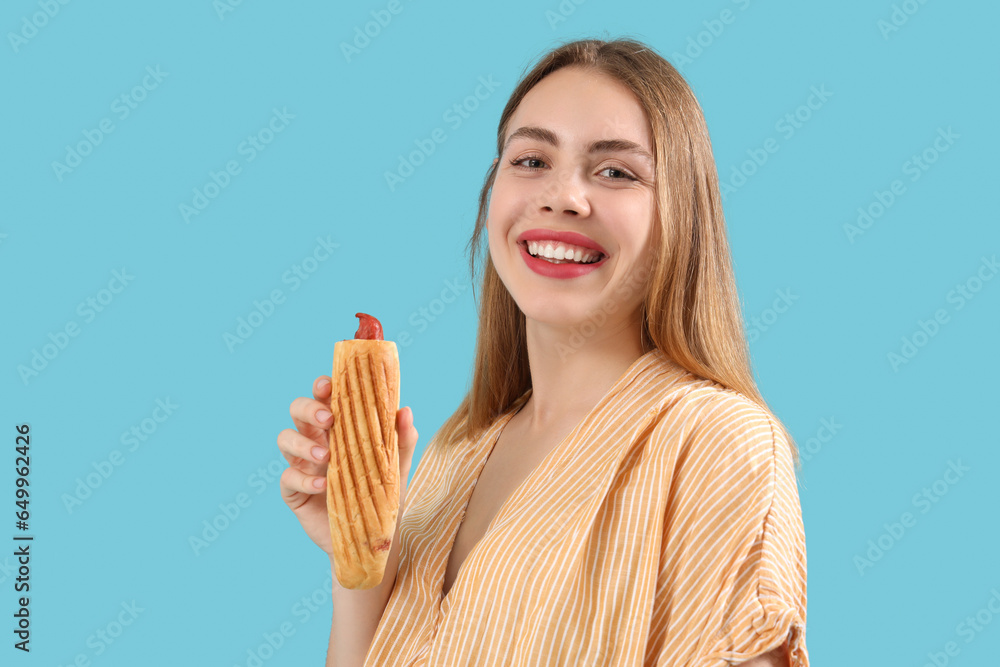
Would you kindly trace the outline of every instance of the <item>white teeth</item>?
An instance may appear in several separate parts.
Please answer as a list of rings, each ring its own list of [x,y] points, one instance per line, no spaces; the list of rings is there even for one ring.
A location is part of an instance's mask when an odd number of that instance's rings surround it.
[[[592,263],[600,257],[601,253],[562,243],[547,243],[536,241],[527,241],[526,246],[528,253],[537,257],[542,257],[560,262]]]

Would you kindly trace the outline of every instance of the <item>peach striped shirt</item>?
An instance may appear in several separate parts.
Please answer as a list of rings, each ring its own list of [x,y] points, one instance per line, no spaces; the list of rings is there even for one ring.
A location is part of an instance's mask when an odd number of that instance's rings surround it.
[[[419,462],[400,522],[400,561],[397,579],[365,664],[378,667],[415,666],[595,666],[722,667],[765,652],[788,638],[793,667],[809,667],[805,643],[806,593],[805,542],[792,455],[772,416],[737,392],[692,375],[656,349],[636,360],[601,400],[510,496],[464,562],[448,595],[442,598],[443,580],[450,552],[477,480],[501,430],[526,399],[530,390],[480,436],[449,444],[432,438]]]

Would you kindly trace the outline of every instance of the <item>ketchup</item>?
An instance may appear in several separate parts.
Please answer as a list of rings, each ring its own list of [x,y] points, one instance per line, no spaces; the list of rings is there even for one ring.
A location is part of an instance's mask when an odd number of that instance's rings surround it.
[[[362,313],[356,313],[356,317],[360,320],[358,329],[354,337],[355,339],[378,340],[384,340],[382,325],[375,317]]]

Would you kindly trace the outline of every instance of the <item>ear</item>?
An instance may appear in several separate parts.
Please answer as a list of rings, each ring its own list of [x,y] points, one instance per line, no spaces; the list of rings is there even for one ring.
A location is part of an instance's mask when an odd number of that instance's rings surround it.
[[[497,163],[499,159],[500,158],[494,158],[492,165],[495,166]]]

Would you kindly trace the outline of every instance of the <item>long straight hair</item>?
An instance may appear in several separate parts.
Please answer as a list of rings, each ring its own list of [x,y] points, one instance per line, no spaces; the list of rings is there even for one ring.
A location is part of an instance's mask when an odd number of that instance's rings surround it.
[[[642,106],[651,127],[656,161],[654,230],[651,236],[652,260],[642,309],[642,341],[648,349],[657,348],[687,371],[741,393],[771,414],[754,381],[726,232],[715,162],[703,113],[689,85],[670,63],[645,44],[629,39],[606,41],[591,39],[568,42],[547,53],[519,82],[502,112],[497,133],[497,158],[502,154],[511,118],[526,94],[550,73],[571,65],[607,74],[629,88]],[[470,268],[474,283],[479,256],[485,254],[472,385],[456,412],[444,423],[439,434],[443,441],[474,436],[487,428],[531,387],[524,316],[494,268],[484,236],[490,195],[497,171],[496,160],[487,172],[481,191],[475,228],[468,245]],[[794,441],[780,421],[776,420],[798,459]]]

